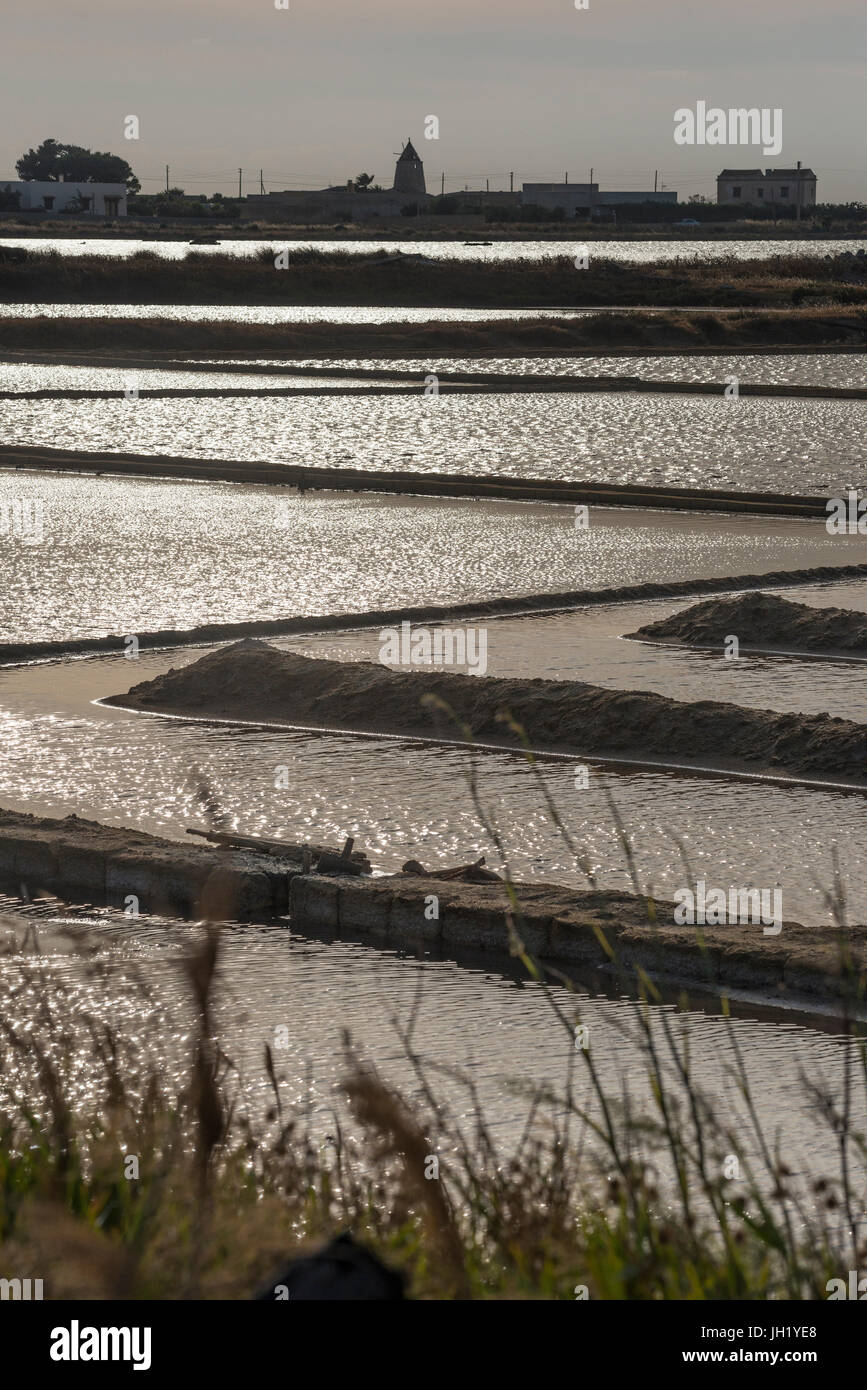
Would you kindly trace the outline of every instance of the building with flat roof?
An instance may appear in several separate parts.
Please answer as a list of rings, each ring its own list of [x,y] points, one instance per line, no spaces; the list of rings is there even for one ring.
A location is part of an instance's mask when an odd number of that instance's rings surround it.
[[[597,198],[597,206],[612,207],[620,205],[640,205],[648,203],[659,204],[676,204],[678,200],[678,195],[676,191],[667,190],[661,191],[630,191],[600,191]]]
[[[562,210],[568,215],[575,215],[578,210],[585,210],[591,208],[598,197],[598,183],[563,183],[523,183],[522,188],[522,202],[524,206],[536,206],[552,210]]]
[[[602,191],[597,183],[565,183],[526,183],[522,184],[522,201],[525,206],[534,205],[553,210],[563,210],[567,216],[574,216],[580,211],[628,204],[661,203],[677,203],[677,193],[673,191]]]
[[[127,189],[124,183],[98,183],[94,182],[17,180],[0,182],[0,192],[19,195],[18,207],[23,212],[63,213],[111,217],[127,216]]]

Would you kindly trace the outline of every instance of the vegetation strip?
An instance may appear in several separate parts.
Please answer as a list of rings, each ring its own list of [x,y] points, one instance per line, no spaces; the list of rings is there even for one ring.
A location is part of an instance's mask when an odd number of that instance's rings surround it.
[[[0,353],[29,348],[37,352],[67,350],[77,354],[113,348],[126,354],[156,351],[219,354],[235,358],[269,353],[282,358],[378,358],[428,355],[437,359],[523,356],[666,350],[688,352],[704,349],[722,353],[751,349],[767,353],[799,348],[807,351],[823,346],[864,348],[867,343],[867,311],[861,308],[720,311],[695,309],[607,312],[600,310],[559,317],[437,322],[434,309],[429,322],[336,323],[327,321],[260,323],[245,321],[227,305],[226,319],[182,319],[168,314],[164,317],[29,316],[0,318]]]
[[[607,259],[594,253],[581,265],[569,254],[538,260],[467,261],[411,255],[310,248],[281,248],[278,244],[248,256],[190,250],[183,259],[167,258],[145,249],[117,258],[88,254],[75,256],[40,250],[0,264],[0,292],[6,302],[177,304],[185,300],[205,304],[366,306],[371,305],[472,308],[681,306],[789,308],[811,298],[824,303],[867,304],[867,265],[862,258],[847,253],[822,257],[778,254],[762,260],[709,261],[678,259],[640,264]]]

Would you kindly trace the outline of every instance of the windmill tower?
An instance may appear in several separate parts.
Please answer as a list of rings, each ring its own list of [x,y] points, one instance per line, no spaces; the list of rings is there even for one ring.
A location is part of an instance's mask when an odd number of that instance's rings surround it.
[[[396,163],[393,189],[395,193],[415,198],[426,196],[426,190],[423,164],[409,138]]]

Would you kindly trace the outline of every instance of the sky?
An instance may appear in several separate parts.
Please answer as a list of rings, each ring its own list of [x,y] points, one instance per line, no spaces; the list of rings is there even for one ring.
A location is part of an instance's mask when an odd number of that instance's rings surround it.
[[[521,182],[596,180],[604,190],[652,188],[656,170],[660,187],[714,197],[716,174],[724,167],[790,167],[799,159],[818,173],[818,201],[867,200],[866,0],[591,0],[580,10],[573,0],[287,0],[181,0],[2,0],[3,82],[0,91],[0,179],[15,178],[15,159],[46,137],[120,154],[129,161],[147,193],[170,183],[194,194],[237,192],[240,167],[243,192],[258,192],[261,168],[265,190],[328,186],[367,171],[389,188],[397,151],[410,137],[424,162],[429,192],[473,187],[509,188],[509,171]],[[702,101],[709,106],[781,108],[783,141],[778,158],[744,146],[680,146],[674,143],[674,112]],[[125,118],[138,117],[139,140],[124,138]],[[429,115],[439,121],[439,139],[424,136]]]

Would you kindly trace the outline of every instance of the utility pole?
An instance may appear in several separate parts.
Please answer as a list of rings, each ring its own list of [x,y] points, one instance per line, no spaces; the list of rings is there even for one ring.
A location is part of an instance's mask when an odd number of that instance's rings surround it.
[[[441,179],[441,196],[444,196],[444,186],[445,176],[442,172]]]
[[[489,183],[489,179],[490,178],[486,179],[486,193],[490,193]]]
[[[260,195],[264,196],[265,190],[264,191],[263,175],[263,171],[264,170],[260,169],[260,176],[259,180],[260,184]]]
[[[242,170],[240,167],[238,171],[239,175],[239,184],[238,195],[239,201],[242,197]]]
[[[568,186],[568,170],[565,174],[565,178],[564,181],[566,186]]]
[[[657,190],[658,178],[658,170],[655,170],[654,177],[654,192],[658,191]]]
[[[165,167],[166,187],[166,192],[168,195],[169,189],[169,166],[168,163]]]
[[[510,172],[510,192],[514,192],[514,172]]]

